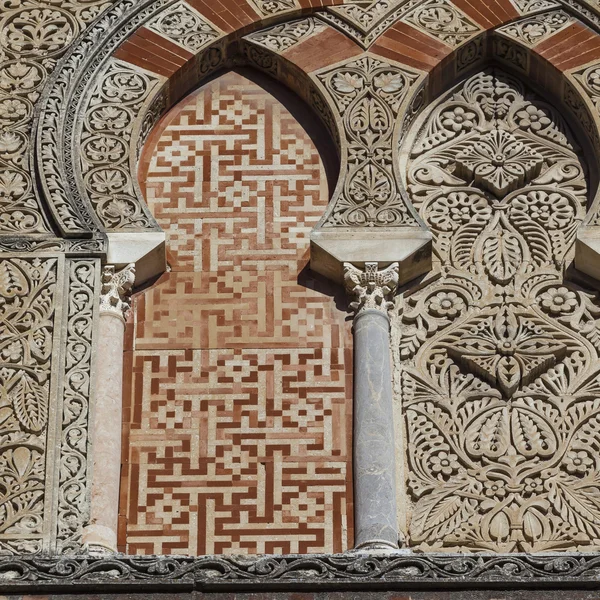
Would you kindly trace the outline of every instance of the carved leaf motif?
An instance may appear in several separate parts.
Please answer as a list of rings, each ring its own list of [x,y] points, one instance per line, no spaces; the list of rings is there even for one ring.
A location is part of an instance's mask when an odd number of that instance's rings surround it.
[[[478,457],[482,456],[491,457],[498,457],[505,454],[510,444],[510,437],[509,414],[506,406],[500,406],[483,413],[470,424],[465,433],[465,449],[470,456]]]
[[[526,410],[520,407],[515,407],[512,412],[511,425],[516,448],[523,456],[551,456],[556,452],[558,445],[558,440],[551,426],[544,420],[542,416],[532,411]]]
[[[427,537],[443,537],[456,530],[463,523],[468,521],[474,513],[474,509],[471,503],[458,493],[465,490],[466,482],[461,485],[449,485],[438,488],[418,503],[411,521],[410,529],[411,537],[418,540]]]
[[[521,242],[517,236],[499,226],[498,226],[487,235],[484,240],[482,246],[482,253],[483,263],[487,272],[495,283],[505,284],[509,283],[515,275],[523,262],[523,254]]]
[[[10,392],[16,416],[23,427],[28,431],[35,433],[41,432],[45,427],[47,423],[48,413],[48,389],[47,385],[41,385],[30,375],[27,372],[23,371],[12,388]]]
[[[16,295],[22,295],[27,294],[29,287],[27,280],[24,274],[12,261],[0,261],[0,294],[1,296],[10,298]]]

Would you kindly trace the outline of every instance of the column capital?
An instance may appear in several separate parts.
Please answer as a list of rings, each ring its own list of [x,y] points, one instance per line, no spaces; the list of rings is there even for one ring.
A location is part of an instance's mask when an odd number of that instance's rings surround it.
[[[388,312],[393,306],[393,298],[398,286],[399,278],[399,263],[395,262],[384,269],[379,270],[379,262],[365,262],[364,270],[357,267],[350,263],[344,263],[344,285],[347,293],[353,301],[350,305],[351,309],[355,311],[355,316],[359,316],[362,312],[372,309],[379,310],[387,316]]]
[[[100,314],[110,314],[125,319],[127,313],[130,308],[130,299],[135,278],[135,264],[130,264],[117,273],[115,267],[111,265],[105,266],[102,273],[102,286],[100,300]]]

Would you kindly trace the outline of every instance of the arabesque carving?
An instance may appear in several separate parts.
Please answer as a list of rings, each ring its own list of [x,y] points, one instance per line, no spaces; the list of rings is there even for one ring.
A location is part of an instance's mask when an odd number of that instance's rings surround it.
[[[536,45],[573,23],[574,19],[569,14],[561,10],[539,14],[501,27],[497,31],[522,43],[531,47]]]
[[[283,52],[314,34],[324,29],[325,25],[311,16],[303,19],[284,23],[249,35],[246,39],[250,40],[254,43],[277,52]]]
[[[49,75],[54,69],[58,60],[82,29],[110,5],[111,1],[99,0],[85,1],[67,0],[58,4],[22,2],[7,3],[0,16],[0,31],[4,32],[0,39],[0,232],[16,234],[31,233],[50,233],[50,229],[35,194],[28,152],[31,144],[31,127],[34,115],[34,106]]]
[[[480,28],[459,9],[447,0],[423,0],[404,20],[408,23],[454,48],[458,46],[479,32]]]
[[[0,261],[0,412],[0,554],[41,552],[44,538],[46,490],[46,456],[51,387],[51,380],[57,271],[57,259],[14,259]]]
[[[295,1],[296,0],[248,0],[250,5],[256,8],[259,15],[263,17],[278,14],[278,13],[296,8],[299,8]]]
[[[370,56],[366,56],[319,74],[318,78],[339,110],[347,143],[346,173],[344,177],[344,186],[339,197],[333,199],[333,205],[324,222],[323,227],[391,227],[416,224],[416,220],[406,206],[400,192],[394,169],[391,148],[395,125],[401,106],[411,87],[418,79],[417,75],[407,70]]]
[[[148,28],[153,30],[194,53],[216,40],[220,35],[219,31],[199,13],[182,0],[159,14],[147,24]]]
[[[409,530],[410,543],[419,550],[533,552],[563,549],[598,549],[600,542],[600,305],[595,293],[564,281],[564,270],[573,257],[576,231],[585,216],[587,199],[586,168],[560,112],[528,91],[520,82],[496,69],[475,75],[432,107],[421,121],[406,166],[408,194],[434,236],[435,269],[429,283],[403,295],[397,323],[397,356],[407,434],[408,492],[413,504]]]
[[[143,201],[136,193],[131,170],[131,153],[135,151],[134,126],[137,114],[142,112],[160,82],[159,78],[134,68],[127,63],[112,59],[98,79],[86,103],[80,139],[81,144],[78,164],[86,193],[102,225],[108,229],[152,229],[156,226]]]

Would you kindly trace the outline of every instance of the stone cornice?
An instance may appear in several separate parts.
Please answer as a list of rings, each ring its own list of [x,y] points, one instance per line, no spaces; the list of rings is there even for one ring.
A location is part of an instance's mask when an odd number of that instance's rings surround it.
[[[121,555],[107,557],[49,557],[34,556],[0,558],[0,593],[87,592],[138,592],[143,590],[218,591],[343,590],[402,589],[460,589],[577,588],[600,589],[600,554],[560,554],[526,555],[406,554],[398,553],[382,555],[353,554],[337,555],[289,555],[240,557],[212,556],[192,557],[158,556],[141,557]]]

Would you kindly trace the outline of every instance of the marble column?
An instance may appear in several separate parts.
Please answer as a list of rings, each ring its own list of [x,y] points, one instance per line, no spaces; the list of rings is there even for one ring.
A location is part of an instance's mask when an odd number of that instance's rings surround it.
[[[117,553],[117,540],[121,454],[123,363],[125,316],[130,307],[129,300],[135,277],[134,264],[117,273],[112,265],[104,268],[103,274],[96,362],[97,366],[95,402],[93,413],[91,436],[92,475],[91,488],[90,520],[83,533],[83,542],[90,553]]]
[[[398,549],[398,530],[396,502],[394,424],[393,417],[392,375],[390,353],[390,322],[388,312],[393,305],[392,300],[398,284],[398,263],[394,264],[383,270],[378,270],[378,263],[365,263],[365,269],[361,270],[348,263],[343,266],[347,293],[354,299],[350,306],[355,312],[353,329],[354,337],[354,414],[353,447],[355,524],[355,549],[370,550],[381,548]]]

